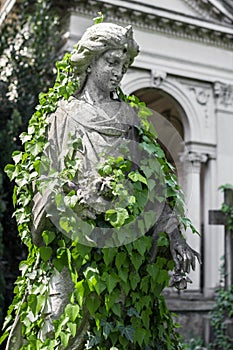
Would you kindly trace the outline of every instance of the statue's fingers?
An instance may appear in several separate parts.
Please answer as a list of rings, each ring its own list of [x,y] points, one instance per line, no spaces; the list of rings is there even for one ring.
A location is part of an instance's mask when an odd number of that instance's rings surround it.
[[[195,259],[195,255],[193,251],[193,249],[192,251],[191,249],[187,251],[187,255],[189,260],[189,267],[187,272],[189,273],[191,269],[191,266],[193,270],[195,270],[195,266],[196,264]]]
[[[196,266],[196,263],[195,254],[192,254],[191,261],[192,270],[195,270]]]
[[[181,262],[180,259],[179,260],[176,253],[173,249],[171,252],[175,265],[175,267],[177,270],[181,270],[181,264],[182,260]]]
[[[184,253],[183,256],[183,268],[184,272],[185,272],[189,273],[190,271],[190,260],[187,253]]]
[[[201,256],[198,252],[194,251],[193,252],[195,256],[196,256],[199,263],[200,264],[202,264],[201,257]]]

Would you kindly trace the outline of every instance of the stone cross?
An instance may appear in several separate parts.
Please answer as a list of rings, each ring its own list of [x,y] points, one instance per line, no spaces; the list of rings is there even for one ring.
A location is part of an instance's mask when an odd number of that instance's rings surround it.
[[[222,210],[209,210],[209,224],[216,225],[224,225],[225,227],[225,282],[225,289],[229,289],[232,284],[233,286],[233,233],[227,226],[227,222],[229,218],[229,216],[221,211]],[[228,206],[233,207],[233,189],[224,189],[224,203]]]

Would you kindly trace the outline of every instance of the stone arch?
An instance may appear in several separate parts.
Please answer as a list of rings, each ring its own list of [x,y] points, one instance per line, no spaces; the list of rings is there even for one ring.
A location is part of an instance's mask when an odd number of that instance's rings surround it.
[[[123,82],[123,89],[127,94],[131,94],[140,89],[147,88],[152,88],[159,89],[166,93],[176,101],[178,109],[180,107],[180,115],[185,131],[185,143],[193,141],[199,141],[200,136],[201,132],[200,131],[201,127],[200,123],[198,119],[198,113],[190,98],[187,95],[179,82],[168,78],[163,80],[157,84],[154,81],[151,74],[147,72],[131,72],[128,76]]]
[[[201,126],[198,112],[194,104],[185,89],[179,81],[173,78],[167,77],[165,73],[157,72],[154,76],[149,72],[131,69],[133,70],[129,73],[127,79],[124,80],[122,86],[124,91],[128,94],[133,93],[144,90],[146,96],[146,90],[149,89],[159,91],[172,100],[179,112],[179,116],[184,128],[184,132],[181,136],[184,148],[180,153],[179,148],[173,146],[171,139],[167,137],[171,151],[176,159],[176,165],[178,180],[181,186],[184,190],[187,208],[187,215],[192,221],[197,230],[200,231],[201,225],[200,212],[195,209],[200,207],[201,201],[200,195],[201,189],[201,159],[195,159],[196,155],[189,147],[190,144],[200,142]],[[197,266],[196,271],[191,271],[190,276],[193,281],[192,288],[194,290],[200,290],[201,284],[200,276],[201,276],[200,266]],[[195,250],[200,252],[202,243],[197,235],[193,235],[188,229],[187,234],[187,240],[189,243]],[[184,155],[183,159],[181,159],[180,154]]]

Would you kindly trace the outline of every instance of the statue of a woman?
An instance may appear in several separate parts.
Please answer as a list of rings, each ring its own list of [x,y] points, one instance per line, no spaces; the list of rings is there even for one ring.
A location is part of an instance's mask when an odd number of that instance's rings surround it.
[[[25,302],[12,327],[8,342],[7,349],[111,349],[179,349],[173,333],[172,322],[161,299],[161,291],[167,284],[168,270],[175,267],[176,283],[185,283],[185,273],[195,268],[195,258],[200,256],[186,242],[180,231],[180,224],[173,206],[166,197],[164,187],[157,182],[166,176],[157,169],[158,162],[153,152],[146,153],[150,134],[144,130],[136,109],[120,99],[117,89],[122,78],[139,51],[130,26],[125,28],[111,23],[99,23],[87,29],[70,58],[73,74],[79,77],[79,88],[68,100],[62,99],[58,102],[57,109],[48,117],[47,140],[42,157],[45,165],[41,165],[40,175],[34,188],[31,229],[33,242],[40,252],[39,260],[46,260],[47,270],[44,274],[44,281],[47,286],[44,292],[43,307],[38,307],[39,299],[35,289],[36,281],[32,279],[25,293]],[[170,248],[160,243],[157,247],[160,231]],[[148,207],[145,211],[149,197],[154,198],[157,205]],[[147,178],[152,176],[156,185],[149,188]],[[45,259],[43,254],[51,251],[50,259]],[[19,315],[28,311],[27,321]],[[39,271],[38,258],[33,271]],[[160,191],[160,200],[152,192]],[[148,223],[149,214],[156,213]],[[170,342],[175,345],[164,346]],[[149,162],[150,157],[155,160]]]

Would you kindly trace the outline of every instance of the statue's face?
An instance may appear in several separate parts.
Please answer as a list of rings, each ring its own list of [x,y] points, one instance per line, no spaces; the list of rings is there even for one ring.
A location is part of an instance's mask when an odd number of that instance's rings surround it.
[[[119,84],[128,66],[128,59],[127,55],[125,51],[118,49],[113,50],[109,50],[96,59],[91,66],[91,72],[88,79],[91,79],[97,89],[99,89],[102,91],[109,92],[114,91]]]

